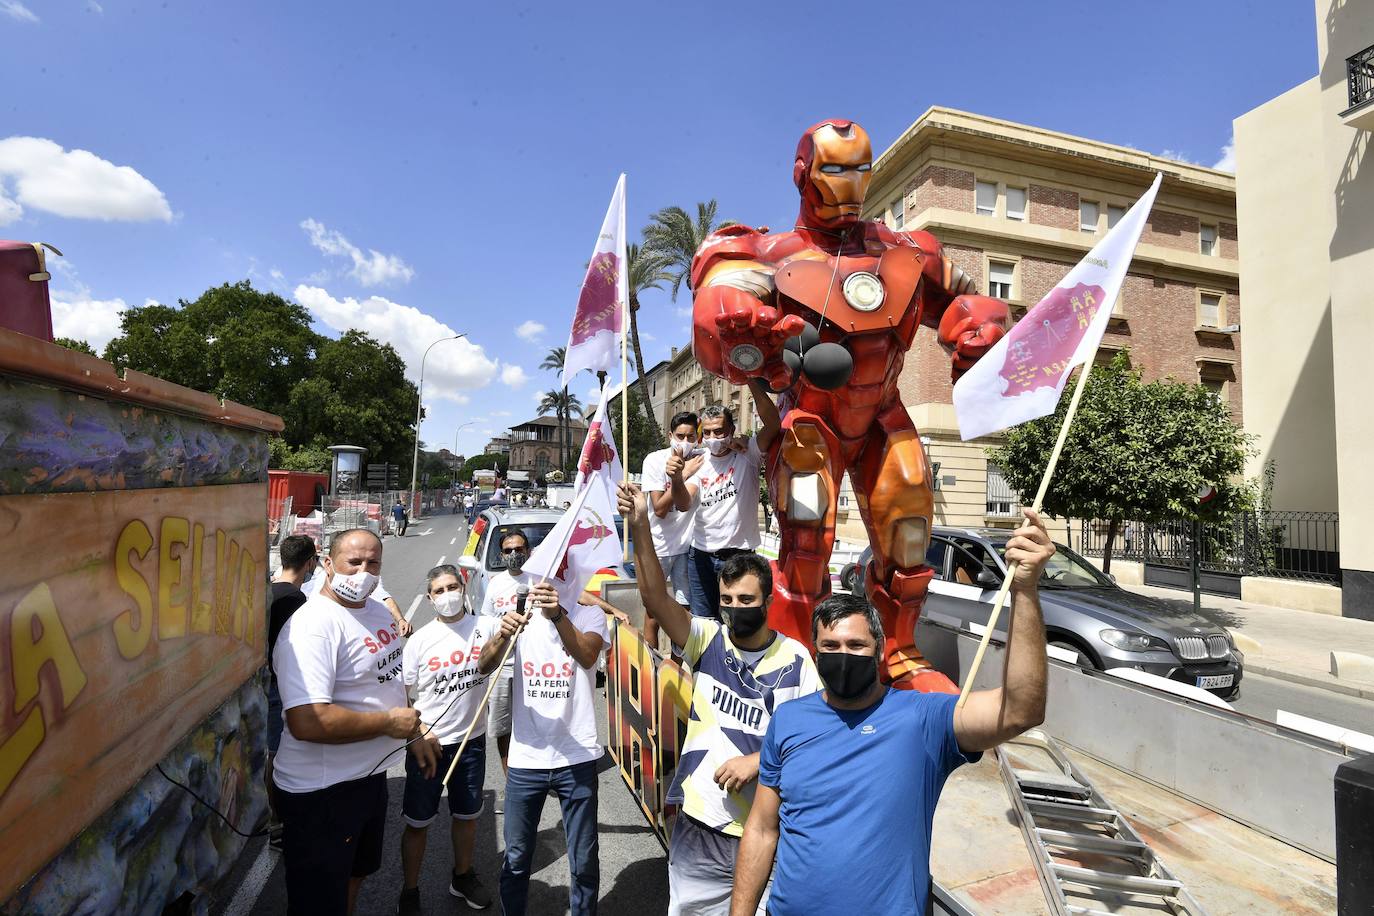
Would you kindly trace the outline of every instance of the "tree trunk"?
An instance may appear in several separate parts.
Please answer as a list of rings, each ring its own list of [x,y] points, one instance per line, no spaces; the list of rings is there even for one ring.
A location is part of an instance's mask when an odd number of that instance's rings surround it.
[[[641,347],[637,326],[637,317],[638,304],[637,297],[631,295],[630,306],[630,327],[631,339],[638,377],[637,383],[644,412],[648,419],[653,436],[653,441],[658,442],[662,437],[657,419],[654,415],[647,384]],[[628,390],[622,395],[628,405]]]
[[[560,470],[564,475],[568,475],[568,459],[569,443],[568,426],[569,422],[568,389],[565,385],[563,389],[563,401],[560,416],[560,453],[561,459]]]
[[[1121,521],[1115,517],[1109,520],[1107,533],[1103,551],[1103,566],[1102,570],[1104,574],[1110,574],[1110,569],[1113,544]]]

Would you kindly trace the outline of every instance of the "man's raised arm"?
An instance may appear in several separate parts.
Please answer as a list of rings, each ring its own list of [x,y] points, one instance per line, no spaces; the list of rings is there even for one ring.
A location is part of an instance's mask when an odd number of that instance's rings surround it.
[[[1047,664],[1045,632],[1038,595],[1038,582],[1046,563],[1055,551],[1040,517],[1030,509],[1022,509],[1028,521],[1016,530],[1005,551],[1006,563],[1018,562],[1010,594],[1011,618],[1009,622],[1002,687],[972,692],[962,708],[956,709],[954,724],[956,738],[961,749],[967,752],[988,750],[1044,722],[1047,687]]]
[[[755,405],[755,410],[762,424],[756,435],[759,448],[765,452],[781,432],[781,419],[778,409],[761,380],[757,379],[750,379],[749,386]]]
[[[659,560],[655,554],[643,495],[639,487],[633,484],[624,484],[619,487],[618,508],[631,531],[635,555],[637,584],[647,612],[655,620],[676,646],[685,647],[691,633],[690,613],[670,597]]]

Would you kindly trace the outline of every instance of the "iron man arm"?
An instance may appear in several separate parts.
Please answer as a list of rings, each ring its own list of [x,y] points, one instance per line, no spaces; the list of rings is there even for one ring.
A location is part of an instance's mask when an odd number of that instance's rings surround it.
[[[956,380],[1005,335],[1008,328],[1008,306],[1000,300],[978,294],[976,282],[943,253],[942,245],[925,231],[899,233],[901,241],[922,251],[925,256],[923,267],[925,298],[920,321],[937,329],[937,341],[952,355],[952,379]]]

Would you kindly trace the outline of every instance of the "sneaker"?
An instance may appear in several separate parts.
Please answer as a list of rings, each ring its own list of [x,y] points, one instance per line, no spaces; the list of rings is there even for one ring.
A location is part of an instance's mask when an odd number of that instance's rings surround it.
[[[451,879],[450,894],[466,903],[470,909],[485,909],[491,906],[493,899],[490,894],[478,879],[474,870],[470,869],[464,874],[453,873]]]
[[[498,791],[494,801],[494,813],[499,814],[504,814],[504,801],[505,803],[504,793]]]
[[[422,912],[420,900],[420,891],[418,887],[403,889],[400,896],[397,910],[398,916],[413,916]]]

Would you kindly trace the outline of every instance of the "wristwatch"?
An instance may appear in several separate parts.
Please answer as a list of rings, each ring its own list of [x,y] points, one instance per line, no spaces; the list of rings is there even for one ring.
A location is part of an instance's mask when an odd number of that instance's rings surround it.
[[[548,620],[555,625],[567,615],[560,606],[557,615],[552,617],[549,617]]]

